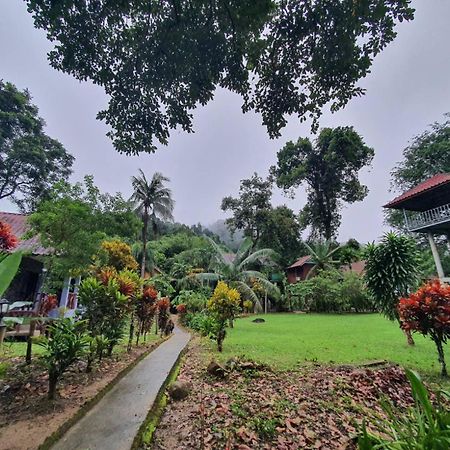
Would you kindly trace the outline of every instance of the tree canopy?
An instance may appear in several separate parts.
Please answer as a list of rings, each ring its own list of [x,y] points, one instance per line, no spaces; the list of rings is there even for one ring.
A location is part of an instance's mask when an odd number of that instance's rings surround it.
[[[333,111],[344,106],[351,98],[364,92],[357,82],[369,73],[373,58],[395,38],[397,21],[414,19],[409,0],[253,0],[185,0],[141,1],[103,0],[80,2],[76,0],[26,0],[36,26],[46,31],[48,37],[55,45],[49,56],[51,65],[81,80],[89,80],[103,87],[110,98],[108,107],[97,115],[111,127],[109,135],[118,151],[130,154],[156,151],[156,141],[167,145],[170,131],[178,127],[191,133],[193,109],[211,100],[218,86],[243,96],[243,112],[253,110],[260,113],[271,137],[279,136],[289,114],[294,114],[301,120],[319,117],[322,107],[329,103]]]
[[[230,196],[223,198],[221,208],[224,211],[232,210],[233,214],[231,218],[226,219],[226,223],[232,234],[237,230],[242,230],[245,236],[251,238],[254,243],[258,241],[266,224],[271,205],[270,200],[272,196],[272,181],[266,180],[254,173],[251,178],[241,180],[241,182],[238,199]]]
[[[398,191],[405,191],[413,187],[431,177],[439,173],[446,173],[450,172],[450,113],[445,115],[445,119],[442,123],[436,122],[430,126],[430,129],[413,138],[410,144],[403,151],[403,160],[399,162],[391,173],[393,188]]]
[[[21,91],[11,83],[0,81],[0,199],[10,198],[23,210],[28,211],[33,209],[38,201],[46,196],[53,184],[66,179],[71,173],[71,169],[74,159],[57,140],[50,138],[44,131],[45,122],[38,114],[38,109],[31,101],[31,95],[27,90]]]
[[[28,235],[39,235],[41,241],[44,246],[52,249],[52,255],[49,262],[53,278],[61,280],[69,273],[82,273],[92,262],[92,257],[98,252],[101,242],[108,237],[117,237],[130,240],[135,238],[141,226],[141,222],[134,213],[130,205],[122,199],[121,195],[102,194],[93,183],[93,177],[87,176],[83,185],[79,183],[72,185],[62,182],[56,185],[49,194],[49,199],[39,203],[36,210],[29,218],[30,230]]]
[[[340,211],[344,202],[349,203],[363,200],[368,191],[367,187],[361,184],[358,178],[358,173],[360,169],[371,163],[374,155],[374,150],[365,145],[360,135],[351,127],[338,127],[333,129],[327,128],[322,129],[314,144],[307,138],[299,138],[297,142],[289,141],[278,153],[278,162],[277,167],[272,167],[271,172],[275,175],[278,186],[286,190],[297,187],[302,184],[306,184],[307,194],[307,201],[301,213],[302,226],[311,226],[313,235],[318,235],[330,240],[334,237],[340,225],[341,216]]]

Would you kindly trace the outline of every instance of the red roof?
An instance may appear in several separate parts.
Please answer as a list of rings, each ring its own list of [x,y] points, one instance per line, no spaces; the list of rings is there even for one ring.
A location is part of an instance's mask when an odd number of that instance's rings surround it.
[[[311,257],[310,255],[307,255],[302,257],[291,265],[291,266],[288,267],[288,269],[298,267],[300,267],[307,263],[311,264],[315,264],[313,262],[309,261]]]
[[[4,212],[0,212],[0,221],[4,222],[10,225],[12,229],[12,233],[18,238],[19,243],[15,250],[30,252],[34,255],[46,255],[50,253],[50,249],[43,248],[41,244],[38,236],[32,237],[31,239],[23,240],[21,238],[28,230],[27,215],[16,213]]]
[[[421,183],[413,188],[407,191],[390,202],[383,206],[386,208],[392,208],[397,206],[407,200],[411,198],[416,197],[427,191],[431,190],[437,187],[445,184],[450,183],[450,173],[441,173],[443,174],[438,174]]]

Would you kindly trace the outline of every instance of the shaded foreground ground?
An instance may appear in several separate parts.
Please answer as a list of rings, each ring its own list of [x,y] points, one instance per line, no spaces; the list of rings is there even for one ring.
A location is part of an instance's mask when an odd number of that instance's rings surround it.
[[[268,368],[234,361],[235,369],[224,379],[213,377],[207,373],[206,368],[212,355],[205,344],[197,337],[192,340],[178,379],[191,383],[191,393],[186,399],[176,402],[170,402],[155,434],[153,448],[157,450],[210,449],[278,449],[282,450],[302,448],[325,449],[355,449],[353,437],[363,418],[370,419],[380,414],[379,401],[382,396],[387,396],[397,405],[404,408],[412,402],[410,390],[402,369],[394,366],[377,369],[360,368],[348,366],[325,366],[310,364],[295,370],[275,371]]]

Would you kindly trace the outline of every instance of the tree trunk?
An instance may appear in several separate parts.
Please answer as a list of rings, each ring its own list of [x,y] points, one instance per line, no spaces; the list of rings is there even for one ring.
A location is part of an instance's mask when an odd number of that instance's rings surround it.
[[[131,351],[133,335],[134,333],[134,315],[132,315],[130,323],[129,336],[128,344],[127,347],[127,351],[129,352]]]
[[[86,369],[86,373],[91,373],[92,371],[92,365],[94,357],[95,356],[91,353],[88,355]]]
[[[142,241],[143,245],[142,249],[141,268],[141,278],[144,278],[145,274],[146,260],[147,238],[148,226],[148,211],[146,207],[144,210],[143,220]]]
[[[226,332],[223,326],[221,328],[218,333],[217,337],[218,351],[221,352],[223,351],[223,342],[225,338]]]
[[[50,370],[49,373],[49,386],[48,397],[50,400],[54,400],[56,396],[56,389],[58,378],[59,378],[57,372],[55,371]]]
[[[442,340],[437,339],[435,342],[438,352],[438,358],[439,362],[441,365],[441,376],[447,378],[448,376],[447,370],[446,368],[445,357],[443,348],[442,344]]]
[[[230,318],[229,321],[229,326],[230,328],[234,328],[234,322],[233,318]]]
[[[108,354],[107,352],[108,357],[111,357],[112,355],[113,350],[115,343],[110,343],[108,349]]]
[[[407,338],[407,341],[408,345],[413,346],[415,345],[415,343],[410,330],[405,330],[405,334]]]
[[[36,326],[36,321],[31,319],[30,323],[29,336],[28,334],[27,341],[26,360],[26,364],[30,364],[31,363],[32,353],[32,341],[34,334]]]

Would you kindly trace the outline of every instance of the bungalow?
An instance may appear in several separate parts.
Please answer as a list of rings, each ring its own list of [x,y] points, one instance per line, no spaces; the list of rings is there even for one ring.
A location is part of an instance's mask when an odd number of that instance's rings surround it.
[[[286,272],[288,283],[292,284],[307,279],[309,273],[315,265],[310,255],[307,255],[302,257],[286,269]],[[353,272],[362,275],[364,271],[365,267],[365,260],[353,262],[351,264],[345,265],[340,266],[341,272]]]
[[[45,259],[51,252],[51,250],[42,246],[38,237],[36,236],[29,239],[22,239],[28,230],[27,219],[27,215],[18,213],[0,212],[0,221],[9,224],[13,233],[17,238],[19,242],[15,250],[23,252],[23,257],[19,270],[17,274],[4,296],[10,303],[21,301],[33,303],[32,311],[36,311],[39,303],[43,295],[42,289],[46,274],[46,270],[44,264]],[[72,315],[77,306],[77,292],[80,279],[78,278],[67,277],[64,281],[64,285],[58,296],[58,303],[60,307],[64,307],[68,309],[69,315]]]

